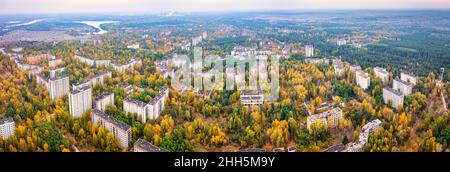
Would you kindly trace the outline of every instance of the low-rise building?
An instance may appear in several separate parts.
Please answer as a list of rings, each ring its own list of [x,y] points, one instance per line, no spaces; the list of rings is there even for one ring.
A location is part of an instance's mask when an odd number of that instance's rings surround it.
[[[389,87],[385,87],[383,90],[383,96],[384,102],[385,104],[389,104],[390,101],[392,103],[391,106],[396,109],[399,109],[399,105],[403,105],[404,97],[404,95],[400,92]]]
[[[92,88],[88,87],[82,87],[82,88],[71,91],[69,95],[69,111],[73,118],[77,118],[82,116],[82,114],[92,109]]]
[[[132,59],[128,62],[124,64],[121,64],[113,63],[113,68],[118,72],[123,72],[128,69],[131,69],[131,71],[136,64],[141,64],[141,60],[138,59],[140,58],[134,58]]]
[[[88,79],[91,81],[91,85],[94,86],[99,83],[104,84],[104,80],[107,78],[111,78],[112,77],[112,73],[110,71],[106,71],[106,72],[99,74],[93,76]]]
[[[381,128],[382,128],[382,122],[379,120],[377,119],[370,122],[363,126],[358,139],[356,142],[347,144],[347,145],[345,149],[340,151],[341,152],[359,152],[364,150],[371,134],[375,131]]]
[[[119,85],[125,90],[126,95],[128,95],[132,93],[133,92],[133,88],[131,84],[128,84],[124,82]]]
[[[91,116],[93,124],[100,125],[104,127],[107,130],[113,133],[114,136],[119,140],[121,149],[122,148],[128,148],[130,143],[132,139],[131,127],[130,126],[120,122],[108,115],[97,109],[95,109],[91,111]]]
[[[242,89],[240,95],[241,103],[244,105],[262,105],[264,101],[264,96],[263,91],[258,89],[258,90],[249,91],[243,90]]]
[[[170,152],[166,149],[155,146],[148,142],[142,139],[139,139],[135,142],[134,147],[134,152]]]
[[[94,66],[95,64],[95,60],[85,56],[79,55],[75,55],[75,57],[74,55],[75,59],[79,60],[80,62],[88,64],[90,66]]]
[[[55,78],[59,72],[60,73],[61,73],[66,70],[64,69],[66,68],[62,67],[60,68],[49,70],[50,79],[51,78]]]
[[[324,126],[329,128],[334,127],[338,127],[343,116],[342,110],[339,108],[334,108],[332,109],[331,109],[322,113],[317,114],[313,115],[309,115],[307,118],[307,128],[310,132],[312,128],[312,127],[318,125],[318,123],[319,123]]]
[[[356,82],[358,86],[364,89],[367,89],[369,87],[370,83],[370,79],[369,75],[365,72],[361,70],[356,70]]]
[[[105,112],[107,106],[109,105],[113,105],[114,103],[114,93],[112,91],[108,91],[95,98],[94,104],[96,109],[101,110],[99,111]]]
[[[393,89],[398,91],[402,93],[402,94],[406,96],[411,94],[412,92],[412,85],[408,82],[402,80],[396,79],[394,79],[393,82]]]
[[[2,140],[7,140],[9,137],[14,135],[15,127],[15,123],[13,119],[14,118],[6,118],[4,119],[0,119],[0,136],[4,139]]]

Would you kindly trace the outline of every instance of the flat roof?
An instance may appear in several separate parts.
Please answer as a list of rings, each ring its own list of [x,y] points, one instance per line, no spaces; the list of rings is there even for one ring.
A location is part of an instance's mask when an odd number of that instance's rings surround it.
[[[132,99],[128,97],[126,98],[122,101],[130,103],[143,107],[147,106],[147,104],[141,101],[135,100],[136,99]]]
[[[96,102],[98,100],[104,99],[104,98],[113,94],[115,94],[111,91],[106,91],[108,92],[105,92],[95,98]]]
[[[394,88],[386,87],[384,89],[398,96],[403,96],[403,94],[402,93],[398,91],[393,89]]]
[[[70,94],[77,94],[81,92],[85,91],[92,88],[88,87],[90,86],[86,86],[82,87],[78,89],[76,89],[70,92]]]
[[[112,124],[118,127],[123,130],[127,131],[128,130],[132,128],[129,125],[122,123],[118,121],[114,118],[108,115],[97,109],[93,109],[92,112],[93,115],[96,115]]]
[[[13,118],[9,117],[9,118],[0,119],[0,125],[2,125],[6,123],[10,123],[14,122]]]
[[[139,139],[135,142],[134,147],[138,147],[147,151],[148,152],[170,152],[166,149],[155,146],[148,142],[142,139]]]

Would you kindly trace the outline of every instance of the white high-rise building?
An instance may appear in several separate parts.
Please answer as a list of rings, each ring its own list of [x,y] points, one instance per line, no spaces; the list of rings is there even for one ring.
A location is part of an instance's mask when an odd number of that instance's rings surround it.
[[[82,116],[82,114],[86,112],[91,109],[92,109],[92,88],[88,87],[84,87],[70,92],[69,97],[69,110],[73,118],[77,118]]]
[[[389,87],[385,87],[383,90],[383,95],[384,103],[387,104],[388,104],[390,100],[392,104],[391,105],[393,108],[398,109],[399,105],[403,105],[404,97],[404,95],[400,92]]]
[[[356,70],[356,82],[358,86],[364,89],[367,89],[369,87],[370,83],[370,79],[369,75],[365,72],[361,70]]]
[[[360,65],[352,64],[350,66],[350,71],[355,72],[359,70],[363,70],[362,69]]]
[[[404,71],[402,72],[401,73],[401,77],[400,79],[407,82],[411,83],[413,86],[417,84],[418,79],[417,78],[414,74],[409,72]]]
[[[346,45],[347,42],[346,39],[338,39],[337,42],[338,47],[339,46]]]
[[[113,104],[114,104],[114,93],[112,91],[108,91],[95,98],[94,104],[96,109],[101,110],[99,111],[105,112],[107,106]]]
[[[128,148],[130,143],[132,139],[131,127],[130,126],[120,122],[108,115],[97,109],[93,109],[91,113],[92,123],[96,125],[100,125],[104,127],[107,130],[113,133],[114,136],[119,139],[120,145],[118,145],[122,148]]]
[[[378,67],[376,67],[373,69],[374,71],[375,76],[380,78],[384,84],[388,82],[389,80],[389,74],[386,69]]]
[[[8,118],[4,119],[0,119],[0,136],[2,136],[3,140],[7,140],[9,137],[14,135],[15,127],[15,123],[13,119],[14,118]]]
[[[305,56],[308,57],[313,57],[314,55],[314,46],[312,45],[305,45]]]
[[[408,82],[402,80],[394,79],[393,82],[393,89],[398,91],[402,93],[402,94],[406,96],[411,94],[412,92],[412,85]]]
[[[40,74],[36,75],[37,84],[44,84],[46,87],[49,93],[50,98],[53,100],[60,98],[69,93],[70,89],[69,88],[69,78],[67,77],[58,77],[47,79],[44,75]]]

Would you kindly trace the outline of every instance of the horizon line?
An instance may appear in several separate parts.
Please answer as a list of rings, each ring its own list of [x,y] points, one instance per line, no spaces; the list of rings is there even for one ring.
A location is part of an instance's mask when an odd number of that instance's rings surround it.
[[[246,10],[229,10],[201,11],[185,11],[169,10],[157,12],[156,11],[152,12],[125,12],[127,11],[119,12],[121,11],[113,12],[39,12],[35,13],[35,12],[3,13],[0,12],[0,15],[54,15],[63,14],[61,15],[74,14],[78,15],[87,14],[113,14],[122,15],[157,14],[162,14],[170,12],[175,12],[181,14],[190,14],[213,13],[242,13],[251,12],[249,13],[258,12],[292,12],[315,11],[358,11],[362,10],[379,11],[443,11],[450,10],[450,7],[435,8],[437,7],[423,8],[418,8],[403,7],[399,8],[316,8],[294,9],[268,9]]]

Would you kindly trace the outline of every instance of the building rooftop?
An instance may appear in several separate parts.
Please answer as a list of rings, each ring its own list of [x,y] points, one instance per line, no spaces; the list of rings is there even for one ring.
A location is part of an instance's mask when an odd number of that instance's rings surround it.
[[[0,125],[7,124],[5,123],[10,123],[14,122],[13,118],[9,117],[9,118],[0,119]]]
[[[346,146],[342,144],[337,144],[339,145],[335,145],[330,147],[323,151],[326,152],[344,152],[342,151],[346,150]]]
[[[148,152],[170,152],[166,149],[155,146],[148,142],[142,139],[139,139],[135,142],[134,147],[138,147],[147,151]]]
[[[402,71],[401,74],[404,74],[412,77],[416,77],[412,72],[408,71]]]
[[[308,119],[311,120],[326,118],[327,117],[338,113],[342,113],[342,110],[339,108],[334,108],[332,109],[331,109],[327,111],[317,114],[308,116]]]
[[[400,91],[394,90],[394,89],[389,87],[385,87],[384,89],[398,96],[403,96],[403,95]]]
[[[120,128],[121,129],[126,131],[131,129],[131,127],[130,126],[125,124],[118,121],[114,118],[108,115],[97,109],[93,109],[92,112],[94,114],[98,116],[112,124]]]
[[[95,98],[96,101],[103,99],[106,97],[107,97],[114,94],[112,91],[108,91],[104,93],[103,93]]]
[[[400,79],[394,79],[394,81],[399,82],[403,84],[409,86],[413,86],[408,82],[404,81]]]
[[[383,68],[379,67],[375,67],[373,70],[380,73],[387,74],[388,74],[387,70]]]
[[[361,70],[356,70],[356,75],[357,75],[361,77],[366,78],[366,79],[369,78],[369,77],[368,73],[365,72]]]
[[[143,102],[133,99],[126,97],[128,98],[126,98],[122,101],[134,104],[138,106],[143,107],[147,106],[147,104]]]
[[[70,92],[70,94],[77,94],[81,92],[85,91],[92,88],[88,87],[90,86],[86,86],[82,87],[78,89],[76,89]]]

